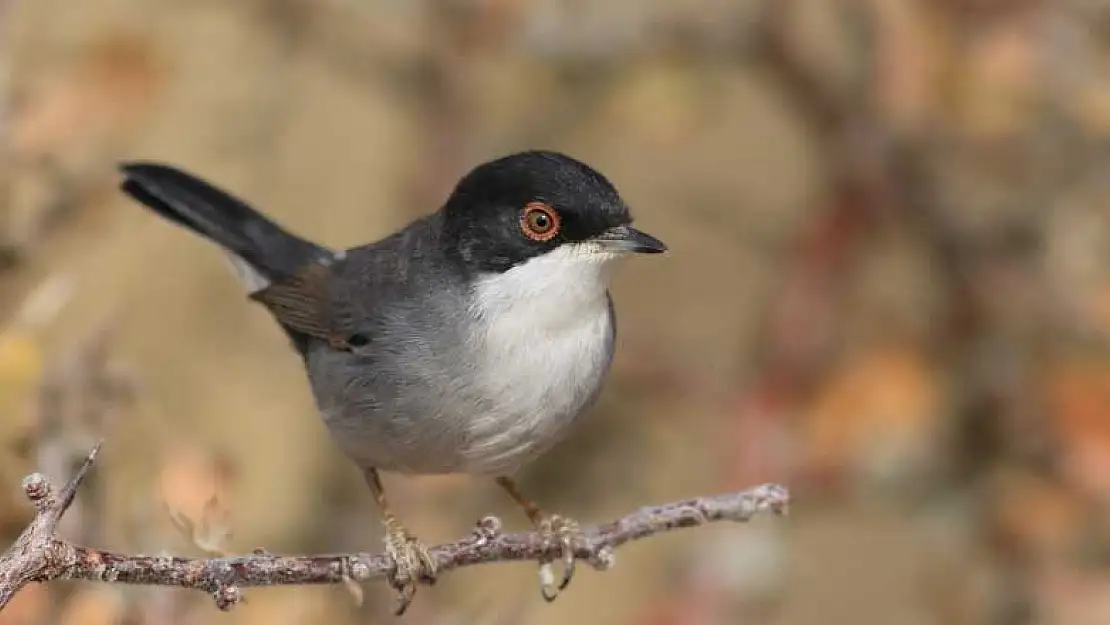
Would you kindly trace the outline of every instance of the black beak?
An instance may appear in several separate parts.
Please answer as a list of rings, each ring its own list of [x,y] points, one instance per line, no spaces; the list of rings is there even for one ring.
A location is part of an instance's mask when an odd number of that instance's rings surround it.
[[[661,253],[666,251],[667,247],[663,242],[648,234],[626,225],[621,225],[609,229],[600,235],[597,240],[608,248],[618,251],[636,253]]]

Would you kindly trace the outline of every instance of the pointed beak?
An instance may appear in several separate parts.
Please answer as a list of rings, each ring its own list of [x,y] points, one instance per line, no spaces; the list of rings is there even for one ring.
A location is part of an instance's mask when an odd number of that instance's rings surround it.
[[[627,225],[622,225],[608,229],[598,237],[597,241],[607,248],[616,251],[634,253],[661,253],[666,251],[667,247],[663,242],[648,234]]]

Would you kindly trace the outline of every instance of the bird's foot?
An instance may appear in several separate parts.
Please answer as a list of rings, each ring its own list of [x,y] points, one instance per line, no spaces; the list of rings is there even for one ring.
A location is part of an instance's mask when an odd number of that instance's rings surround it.
[[[549,602],[554,601],[560,592],[566,589],[575,574],[576,552],[589,546],[588,542],[578,523],[573,519],[554,514],[543,513],[535,522],[537,530],[544,540],[545,550],[551,551],[557,544],[563,565],[563,574],[557,586],[550,560],[541,562],[540,573],[540,591],[545,600]]]
[[[389,582],[398,595],[398,606],[395,612],[398,616],[405,612],[412,601],[419,583],[435,584],[437,569],[437,561],[429,552],[427,547],[404,528],[401,524],[394,520],[387,520],[385,541],[386,547],[386,554],[395,567],[389,577]]]

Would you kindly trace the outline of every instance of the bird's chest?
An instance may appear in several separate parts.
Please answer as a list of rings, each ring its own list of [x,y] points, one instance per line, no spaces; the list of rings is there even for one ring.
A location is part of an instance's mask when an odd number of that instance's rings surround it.
[[[611,360],[613,345],[613,323],[608,295],[603,291],[595,297],[526,297],[486,302],[471,340],[476,360],[474,389],[480,396],[479,408],[471,418],[463,453],[468,470],[475,472],[499,472],[509,470],[545,451],[564,436],[570,424],[596,397]]]

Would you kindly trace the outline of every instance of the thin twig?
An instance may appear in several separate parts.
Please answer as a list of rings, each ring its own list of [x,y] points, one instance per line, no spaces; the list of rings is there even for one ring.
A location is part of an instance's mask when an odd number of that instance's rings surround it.
[[[385,555],[363,553],[298,556],[279,556],[265,553],[223,558],[196,558],[120,554],[72,544],[56,536],[57,523],[72,502],[77,489],[92,465],[100,447],[98,443],[71,481],[57,495],[43,474],[35,473],[24,479],[23,489],[38,511],[34,519],[9,550],[0,557],[0,610],[28,583],[66,579],[179,587],[210,592],[220,609],[231,609],[242,597],[241,587],[342,583],[349,578],[361,582],[387,578],[393,567]],[[586,539],[574,555],[599,570],[613,565],[613,550],[625,543],[668,531],[720,521],[745,522],[761,510],[784,514],[790,498],[784,487],[768,483],[751,490],[642,508],[610,523],[583,529]],[[560,546],[534,532],[502,534],[496,517],[482,519],[471,536],[430,549],[440,572],[476,564],[512,561],[550,561],[559,555]]]
[[[56,538],[55,532],[59,521],[73,501],[79,486],[92,466],[100,448],[99,442],[92,450],[76,473],[60,492],[56,493],[46,477],[40,473],[34,473],[23,479],[22,486],[26,495],[36,507],[36,516],[9,550],[0,557],[0,607],[6,606],[17,591],[29,582],[64,577],[66,573],[59,568],[58,552],[72,547]]]

